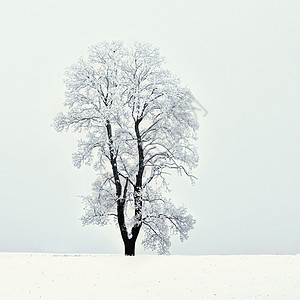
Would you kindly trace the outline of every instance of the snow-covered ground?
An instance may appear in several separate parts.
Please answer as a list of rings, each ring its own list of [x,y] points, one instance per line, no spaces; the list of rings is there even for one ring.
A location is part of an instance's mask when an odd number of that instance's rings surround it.
[[[0,256],[0,299],[49,299],[53,300],[62,299],[78,299],[82,300],[97,299],[204,299],[285,299],[291,300],[300,299],[300,255],[222,256],[158,256],[144,255],[133,257],[127,257],[116,255],[71,255],[37,254],[3,253]]]

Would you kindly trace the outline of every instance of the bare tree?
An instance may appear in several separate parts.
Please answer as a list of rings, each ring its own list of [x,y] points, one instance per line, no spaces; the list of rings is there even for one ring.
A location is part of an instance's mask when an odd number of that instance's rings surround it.
[[[160,254],[167,254],[170,246],[170,231],[179,234],[181,240],[187,239],[188,231],[192,229],[195,222],[184,207],[177,207],[163,195],[167,187],[166,176],[174,170],[194,180],[191,170],[197,165],[198,157],[194,142],[198,125],[192,113],[192,106],[194,99],[189,89],[181,87],[178,79],[173,76],[164,67],[164,60],[157,49],[150,45],[137,43],[131,47],[126,47],[120,42],[108,42],[89,47],[89,54],[87,60],[81,59],[66,71],[66,102],[67,112],[58,114],[54,121],[55,128],[59,131],[72,129],[76,132],[85,132],[85,139],[79,140],[78,150],[73,156],[74,163],[78,168],[84,163],[93,166],[99,173],[99,177],[93,186],[93,195],[84,197],[85,213],[82,219],[83,224],[91,224],[106,225],[112,217],[119,227],[125,248],[125,255],[135,255],[135,243],[142,227],[144,232],[143,247],[155,250]]]

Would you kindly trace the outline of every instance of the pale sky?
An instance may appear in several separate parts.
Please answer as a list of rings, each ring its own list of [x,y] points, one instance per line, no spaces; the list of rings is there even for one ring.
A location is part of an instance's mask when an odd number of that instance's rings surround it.
[[[177,204],[185,204],[198,222],[188,241],[181,243],[176,236],[170,249],[172,254],[287,254],[300,253],[300,186],[299,182],[300,162],[299,156],[300,150],[300,0],[249,0],[135,1],[56,1],[19,0],[2,3],[0,11],[0,83],[1,89],[0,132],[0,251],[43,252],[124,253],[120,234],[116,227],[81,226],[82,204],[77,196],[89,194],[96,175],[88,166],[78,170],[72,164],[72,153],[76,150],[77,138],[69,133],[57,133],[50,125],[56,114],[63,109],[64,93],[63,81],[65,68],[86,54],[88,46],[106,40],[140,41],[155,44],[167,59],[169,69],[182,79],[182,83],[190,88],[196,98],[209,111],[206,117],[198,116],[200,127],[198,144],[200,163],[195,173],[199,179],[195,186],[191,186],[188,180],[176,177],[171,179],[172,197]],[[145,253],[138,238],[137,253]]]

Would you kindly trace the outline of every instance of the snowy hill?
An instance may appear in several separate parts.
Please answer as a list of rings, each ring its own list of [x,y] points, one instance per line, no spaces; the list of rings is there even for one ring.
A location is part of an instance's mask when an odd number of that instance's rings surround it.
[[[233,299],[300,299],[300,255],[222,256],[145,256],[127,257],[116,255],[74,255],[2,253],[0,257],[0,299],[56,299],[78,299],[82,300],[91,299]]]

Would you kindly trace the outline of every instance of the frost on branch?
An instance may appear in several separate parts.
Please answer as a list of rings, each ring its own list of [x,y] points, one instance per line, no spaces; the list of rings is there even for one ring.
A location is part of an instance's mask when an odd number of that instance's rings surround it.
[[[59,113],[54,121],[54,126],[57,131],[71,131],[81,133],[77,151],[73,155],[74,165],[79,168],[84,164],[92,165],[99,175],[99,180],[93,185],[93,196],[82,197],[85,204],[85,213],[82,219],[83,224],[106,225],[111,217],[118,224],[125,247],[134,243],[141,229],[145,232],[143,244],[146,248],[155,249],[161,254],[167,253],[170,246],[170,233],[178,234],[181,240],[188,238],[188,231],[193,228],[194,221],[183,207],[176,207],[164,197],[159,187],[168,187],[167,177],[175,170],[180,175],[188,176],[193,183],[195,178],[191,171],[197,166],[198,156],[195,143],[198,124],[194,117],[193,110],[194,98],[190,90],[180,85],[180,80],[172,75],[165,67],[165,60],[160,55],[158,49],[148,44],[137,43],[130,47],[125,46],[122,42],[105,42],[90,47],[87,58],[81,58],[67,69],[65,80],[66,90],[65,97],[66,113]]]
[[[111,178],[109,178],[109,174],[107,174],[107,178],[104,182],[96,181],[93,185],[93,190],[96,196],[86,196],[82,197],[84,205],[84,211],[85,213],[81,220],[84,225],[95,224],[93,225],[98,225],[102,226],[107,225],[110,217],[116,217],[116,198],[113,192],[112,184]]]
[[[148,187],[144,197],[145,202],[143,209],[143,219],[145,238],[142,243],[146,249],[157,250],[158,254],[169,254],[169,248],[171,244],[169,234],[179,234],[181,242],[182,241],[188,238],[188,232],[194,227],[195,221],[190,214],[187,214],[186,208],[182,206],[177,208],[171,201],[164,198],[162,196],[159,192],[155,191]]]

